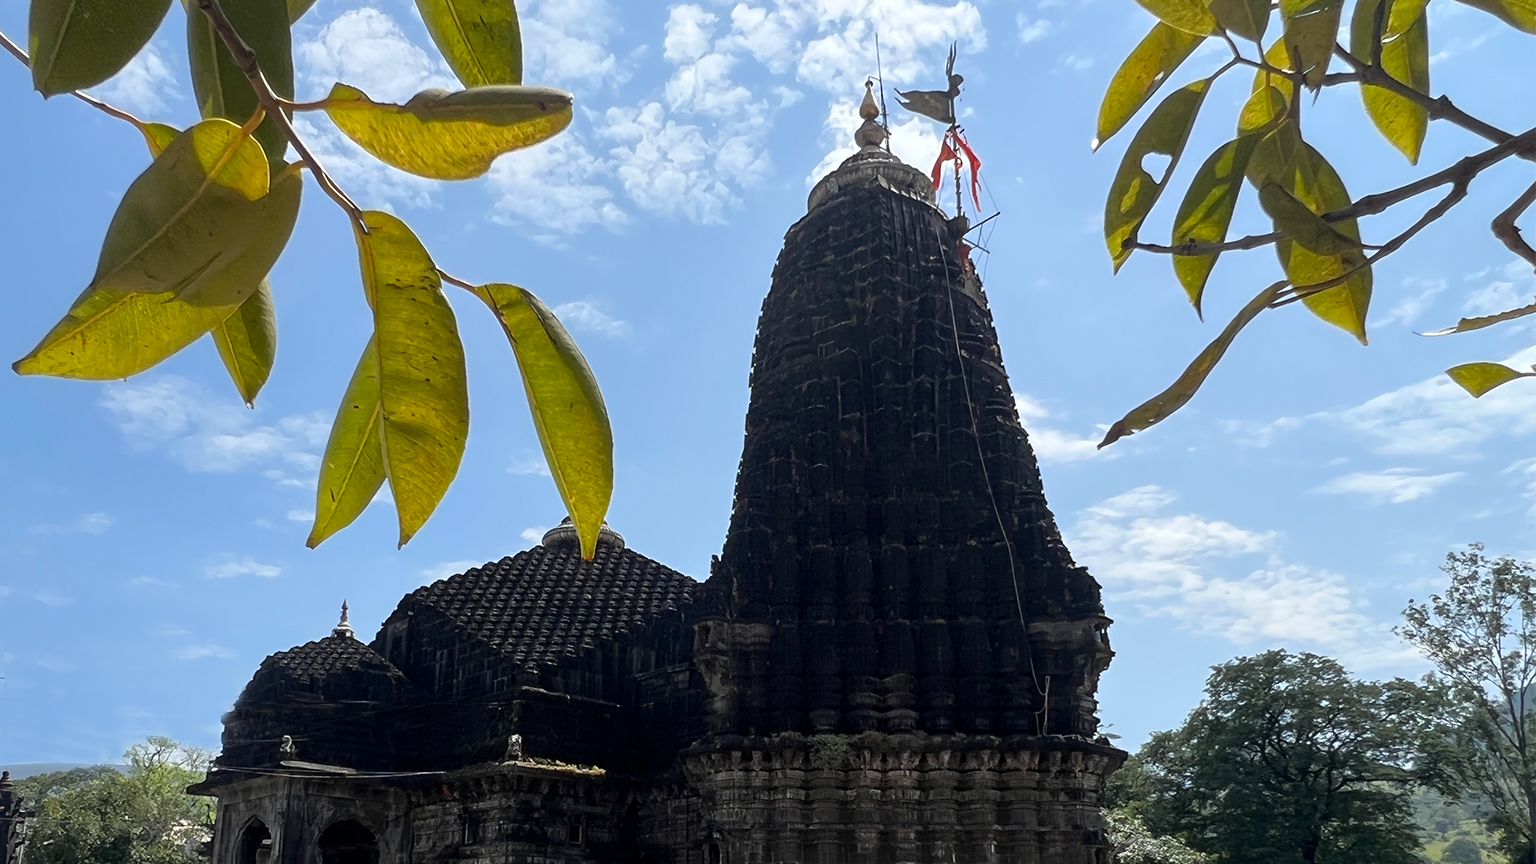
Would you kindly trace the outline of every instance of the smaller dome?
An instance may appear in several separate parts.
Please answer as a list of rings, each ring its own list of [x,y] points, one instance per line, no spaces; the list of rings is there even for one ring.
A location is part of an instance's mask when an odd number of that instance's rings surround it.
[[[567,516],[555,527],[546,532],[542,538],[542,545],[556,551],[579,553],[580,541],[571,518]],[[626,548],[623,536],[612,530],[605,521],[601,526],[597,542],[599,547],[609,547],[616,551]]]

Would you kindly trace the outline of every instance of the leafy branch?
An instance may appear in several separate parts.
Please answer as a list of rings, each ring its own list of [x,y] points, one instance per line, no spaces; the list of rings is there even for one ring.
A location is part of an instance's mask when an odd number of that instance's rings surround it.
[[[382,103],[339,81],[322,101],[294,102],[291,27],[314,0],[251,0],[227,8],[218,0],[192,0],[186,12],[189,63],[202,121],[185,130],[142,120],[81,92],[114,76],[148,44],[167,12],[171,0],[32,0],[29,21],[32,57],[0,33],[0,44],[31,70],[34,87],[45,96],[67,93],[138,127],[154,159],[125,193],[103,243],[96,274],[66,315],[14,369],[19,373],[99,380],[128,377],[151,367],[207,334],[244,400],[251,404],[271,373],[276,351],[275,311],[268,276],[296,227],[305,168],[354,226],[364,296],[375,326],[338,410],[322,460],[310,547],[356,520],[387,480],[397,512],[402,546],[428,520],[454,479],[466,445],[469,419],[464,349],[442,283],[465,287],[488,307],[508,335],[546,460],[589,559],[612,492],[612,439],[605,406],[591,369],[557,318],[530,292],[509,284],[474,285],[444,274],[411,229],[395,216],[358,206],[326,171],[291,124],[290,112],[321,110],[360,148],[394,168],[432,179],[461,180],[482,176],[497,157],[559,135],[573,117],[569,92],[523,84],[520,30],[512,0],[416,0],[429,33],[465,89],[424,91],[403,104]],[[285,161],[290,144],[299,161]]]
[[[1457,207],[1479,174],[1512,157],[1536,161],[1536,127],[1515,135],[1468,113],[1444,95],[1430,95],[1427,0],[1354,0],[1348,48],[1335,41],[1347,0],[1280,0],[1276,9],[1284,32],[1265,46],[1264,35],[1275,11],[1267,0],[1138,0],[1160,20],[1115,73],[1100,109],[1095,148],[1124,127],[1203,40],[1217,35],[1232,54],[1216,73],[1172,93],[1152,110],[1126,149],[1105,203],[1105,238],[1117,271],[1135,250],[1170,255],[1176,276],[1199,314],[1209,278],[1221,253],[1274,247],[1286,277],[1258,293],[1171,386],[1113,424],[1099,447],[1156,424],[1188,402],[1237,335],[1260,312],[1301,301],[1316,316],[1366,342],[1365,322],[1371,296],[1372,267]],[[1494,145],[1395,189],[1352,200],[1336,170],[1303,138],[1300,92],[1358,85],[1367,114],[1385,139],[1416,164],[1431,119],[1462,127]],[[1252,94],[1239,113],[1236,137],[1213,152],[1194,175],[1175,216],[1170,243],[1145,242],[1138,234],[1178,165],[1211,82],[1236,65],[1255,70]],[[1448,186],[1446,193],[1407,228],[1380,244],[1364,242],[1357,220],[1384,213],[1423,193]],[[1536,203],[1533,184],[1492,221],[1492,233],[1510,250],[1536,266],[1536,252],[1522,237],[1516,221]],[[1260,207],[1272,221],[1273,231],[1229,239],[1227,234],[1244,181],[1257,191]],[[1536,33],[1536,16],[1523,0],[1463,0],[1528,33]],[[1511,370],[1474,382],[1455,368],[1448,374],[1476,395],[1513,378],[1532,376]],[[1465,332],[1536,312],[1534,305],[1439,332]],[[1170,157],[1161,178],[1151,176],[1141,164],[1153,152]],[[1235,36],[1258,47],[1260,57],[1245,56]],[[1330,72],[1332,60],[1340,60],[1349,71]]]

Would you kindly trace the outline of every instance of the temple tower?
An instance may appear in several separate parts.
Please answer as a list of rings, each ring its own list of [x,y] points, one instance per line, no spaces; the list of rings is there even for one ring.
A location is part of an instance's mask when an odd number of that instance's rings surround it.
[[[1125,756],[1097,735],[1095,688],[1112,655],[1098,585],[1069,555],[1045,501],[1036,460],[1019,420],[987,302],[962,240],[966,224],[935,207],[930,179],[879,146],[884,134],[867,99],[859,151],[812,189],[807,214],[786,233],[756,337],[745,439],[728,536],[701,598],[694,657],[706,685],[708,734],[685,757],[685,773],[712,806],[732,862],[1097,862],[1107,858],[1098,810],[1103,779]]]

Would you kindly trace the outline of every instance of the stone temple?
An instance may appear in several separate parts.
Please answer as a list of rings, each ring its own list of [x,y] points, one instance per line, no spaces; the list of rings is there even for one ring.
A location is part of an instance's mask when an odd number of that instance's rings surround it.
[[[421,588],[403,598],[369,644],[357,639],[345,618],[331,635],[266,658],[225,719],[222,752],[207,779],[191,790],[217,799],[215,864],[352,864],[456,862],[487,864],[1106,864],[1110,858],[1099,809],[1105,779],[1126,757],[1097,732],[1095,689],[1112,656],[1098,585],[1066,550],[1044,497],[1036,460],[1018,416],[985,297],[961,239],[965,225],[936,208],[930,178],[887,153],[869,102],[857,152],[812,189],[808,214],[788,230],[760,316],[733,514],[723,548],[703,583],[643,556],[606,528],[593,561],[583,562],[570,526],[553,529],[538,546]]]

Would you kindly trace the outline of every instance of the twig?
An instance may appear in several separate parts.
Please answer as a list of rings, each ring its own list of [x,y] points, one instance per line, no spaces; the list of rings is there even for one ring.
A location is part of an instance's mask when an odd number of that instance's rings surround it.
[[[217,0],[194,0],[196,7],[206,15],[223,41],[236,65],[250,82],[260,102],[284,136],[294,147],[300,158],[308,167],[321,187],[353,220],[366,233],[367,229],[362,219],[362,211],[331,178],[294,129],[285,111],[283,102],[272,89],[265,77],[254,52],[237,32]]]
[[[1536,200],[1536,183],[1533,183],[1508,208],[1495,217],[1491,224],[1492,233],[1508,248],[1532,265],[1536,267],[1536,251],[1521,237],[1521,229],[1516,225],[1516,221]]]
[[[1446,96],[1432,97],[1397,80],[1378,65],[1365,63],[1336,43],[1334,53],[1346,62],[1359,75],[1361,84],[1379,86],[1418,104],[1426,109],[1430,119],[1446,120],[1497,144],[1503,143],[1516,136],[1468,114],[1455,106]],[[1536,161],[1536,148],[1528,147],[1517,154],[1523,158]]]
[[[1449,183],[1469,182],[1485,169],[1512,155],[1536,150],[1536,126],[1482,152],[1465,157],[1447,168],[1396,188],[1364,197],[1347,207],[1324,214],[1320,217],[1329,223],[1381,213],[1398,203]],[[1139,242],[1128,244],[1134,248],[1162,254],[1197,255],[1258,248],[1279,240],[1283,235],[1278,231],[1217,243],[1190,241],[1172,246]]]
[[[1322,282],[1290,288],[1288,296],[1271,304],[1271,308],[1277,308],[1340,285],[1398,249],[1425,227],[1444,216],[1449,210],[1466,197],[1470,180],[1458,180],[1444,198],[1431,208],[1410,227],[1381,246],[1379,250],[1360,264],[1338,276]]]
[[[134,115],[78,90],[73,90],[69,94],[115,118],[131,123],[142,131],[146,126],[145,122]],[[2,32],[0,32],[0,46],[2,46],[25,66],[30,67],[30,59],[28,54]]]

